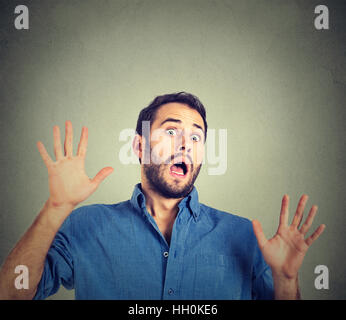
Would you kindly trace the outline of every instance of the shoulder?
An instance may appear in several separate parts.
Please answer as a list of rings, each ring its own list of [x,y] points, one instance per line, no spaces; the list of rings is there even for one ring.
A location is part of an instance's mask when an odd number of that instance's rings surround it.
[[[59,231],[59,233],[64,235],[66,238],[73,239],[78,242],[78,241],[83,239],[83,243],[87,240],[98,238],[101,236],[118,233],[129,229],[131,223],[133,214],[131,214],[134,209],[129,200],[125,201],[114,204],[94,204],[81,206],[73,210],[64,222]]]
[[[205,220],[219,235],[225,235],[228,239],[232,238],[243,245],[245,244],[251,247],[256,244],[256,241],[251,220],[247,218],[211,207],[204,204],[200,204],[200,209],[201,219]]]
[[[123,201],[118,203],[112,204],[100,204],[102,203],[96,204],[84,205],[77,208],[72,211],[71,216],[71,217],[78,218],[81,216],[84,216],[96,213],[107,214],[119,212],[123,211],[126,208],[130,205],[128,201]]]
[[[118,219],[129,216],[129,211],[133,210],[133,208],[128,200],[113,204],[94,204],[81,206],[73,210],[69,216],[67,222],[73,225],[77,224],[79,228],[90,224],[96,225],[94,224],[100,225],[108,223],[115,218]]]
[[[238,227],[247,228],[252,228],[252,222],[247,218],[234,214],[211,207],[204,204],[200,203],[200,206],[201,214],[207,218],[208,218],[211,223],[220,223],[231,224]]]

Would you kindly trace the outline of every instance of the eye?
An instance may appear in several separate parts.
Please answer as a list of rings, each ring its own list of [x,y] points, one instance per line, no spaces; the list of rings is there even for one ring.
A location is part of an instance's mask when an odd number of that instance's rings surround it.
[[[176,135],[176,131],[173,129],[167,129],[166,132],[168,135],[175,136]]]
[[[194,133],[191,137],[192,140],[196,142],[199,142],[201,138],[200,137],[199,135],[195,134]]]

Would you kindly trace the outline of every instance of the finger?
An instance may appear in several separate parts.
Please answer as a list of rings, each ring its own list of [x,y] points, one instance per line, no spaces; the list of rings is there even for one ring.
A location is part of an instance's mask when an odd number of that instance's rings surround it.
[[[259,247],[262,249],[265,245],[267,241],[267,240],[263,232],[262,227],[259,221],[258,220],[254,220],[252,221],[253,227],[253,229],[258,242]]]
[[[53,129],[54,147],[54,153],[57,161],[63,158],[63,156],[61,144],[60,129],[58,126],[54,126]]]
[[[77,151],[77,156],[84,157],[85,157],[86,152],[87,148],[88,138],[88,129],[87,127],[83,127],[82,129],[81,136]]]
[[[302,226],[300,230],[300,232],[304,235],[306,234],[311,226],[318,209],[318,208],[315,204],[310,210],[307,218]]]
[[[289,196],[286,194],[285,194],[282,199],[282,202],[280,214],[280,222],[279,227],[282,226],[287,226],[288,222],[289,210]]]
[[[65,124],[65,141],[64,146],[65,156],[70,157],[72,157],[73,153],[73,149],[72,145],[73,139],[73,132],[72,125],[71,121],[66,121]]]
[[[112,173],[114,169],[111,167],[106,167],[102,169],[101,169],[92,180],[92,184],[93,182],[96,186],[97,187],[106,177]]]
[[[304,193],[301,197],[297,207],[296,212],[292,221],[292,222],[291,226],[297,228],[300,224],[302,219],[305,206],[308,199],[308,196],[305,194]]]
[[[306,243],[309,247],[315,240],[319,239],[318,238],[323,232],[325,228],[325,225],[323,224],[319,226],[312,235],[305,240]]]
[[[42,142],[40,141],[37,142],[37,147],[40,154],[44,162],[47,167],[48,168],[53,162],[46,150]]]

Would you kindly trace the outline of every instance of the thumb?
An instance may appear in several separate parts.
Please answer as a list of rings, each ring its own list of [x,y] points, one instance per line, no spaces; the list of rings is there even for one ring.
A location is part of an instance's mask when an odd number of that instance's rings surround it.
[[[98,186],[107,176],[111,174],[114,170],[112,167],[106,167],[102,169],[95,175],[95,177],[91,180],[98,188]]]
[[[259,221],[257,220],[253,220],[252,223],[254,232],[258,242],[258,244],[261,250],[265,245],[267,241],[267,240],[263,232],[262,227]]]

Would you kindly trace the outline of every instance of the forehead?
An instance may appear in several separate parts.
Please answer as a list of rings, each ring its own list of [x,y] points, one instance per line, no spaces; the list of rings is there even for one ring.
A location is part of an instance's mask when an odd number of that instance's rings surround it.
[[[154,122],[153,121],[153,126],[160,126],[161,122],[168,118],[171,118],[181,120],[183,126],[197,124],[205,130],[204,126],[204,122],[202,117],[197,110],[193,109],[186,104],[171,102],[173,103],[168,103],[163,105],[157,110]]]

